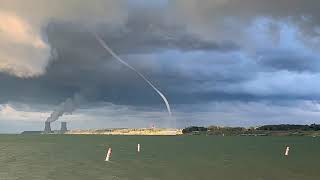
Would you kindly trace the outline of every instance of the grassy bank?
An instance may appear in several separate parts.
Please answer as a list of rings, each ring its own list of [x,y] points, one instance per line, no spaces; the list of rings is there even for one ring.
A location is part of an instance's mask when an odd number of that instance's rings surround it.
[[[150,136],[157,135],[181,135],[182,133],[182,129],[174,129],[158,128],[154,129],[144,128],[138,129],[126,128],[123,128],[119,129],[102,129],[82,130],[72,130],[67,132],[66,134],[92,134],[111,135],[146,135]]]

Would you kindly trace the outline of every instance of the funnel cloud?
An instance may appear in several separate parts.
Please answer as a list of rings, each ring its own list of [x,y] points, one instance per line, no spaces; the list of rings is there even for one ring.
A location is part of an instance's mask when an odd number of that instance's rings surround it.
[[[156,88],[143,74],[138,71],[133,67],[120,58],[103,40],[96,34],[95,35],[94,33],[95,37],[104,49],[108,51],[113,57],[121,63],[129,68],[139,75],[142,79],[150,85],[159,95],[163,100],[166,106],[169,116],[171,116],[171,109],[169,103],[167,99],[163,94],[163,93]]]

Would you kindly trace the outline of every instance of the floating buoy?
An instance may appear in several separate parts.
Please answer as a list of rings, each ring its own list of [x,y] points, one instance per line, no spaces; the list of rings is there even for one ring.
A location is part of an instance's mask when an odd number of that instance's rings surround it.
[[[107,152],[106,158],[105,161],[109,161],[110,158],[112,154],[112,149],[110,147]]]
[[[140,144],[138,144],[137,147],[137,152],[140,152]]]
[[[285,153],[284,155],[286,156],[290,155],[289,154],[290,147],[288,146],[286,146]]]

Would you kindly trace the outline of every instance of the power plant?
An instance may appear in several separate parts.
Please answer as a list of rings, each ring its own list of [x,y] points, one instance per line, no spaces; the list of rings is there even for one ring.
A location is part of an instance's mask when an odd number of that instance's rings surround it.
[[[67,122],[61,122],[61,126],[60,130],[52,130],[51,127],[51,122],[46,121],[45,123],[45,127],[43,132],[41,133],[46,134],[63,134],[67,132],[68,131],[67,126]]]
[[[67,122],[61,122],[61,126],[60,130],[52,130],[51,127],[51,122],[47,122],[46,120],[44,130],[42,131],[23,131],[22,134],[63,134],[67,132],[68,131],[67,126]]]
[[[51,127],[51,123],[49,122],[45,122],[45,127],[43,133],[48,134],[52,133]]]
[[[67,132],[67,122],[61,122],[61,126],[60,133],[64,133]]]

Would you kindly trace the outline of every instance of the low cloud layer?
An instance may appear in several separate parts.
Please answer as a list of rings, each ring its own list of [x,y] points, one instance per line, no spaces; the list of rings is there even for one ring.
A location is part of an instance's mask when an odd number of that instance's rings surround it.
[[[176,105],[175,122],[168,118],[166,112],[160,110],[156,108],[138,108],[134,106],[121,105],[117,105],[110,103],[104,103],[90,104],[90,108],[83,106],[71,115],[62,116],[61,121],[67,121],[70,129],[98,129],[102,127],[111,128],[115,128],[132,127],[136,128],[143,127],[150,127],[154,125],[157,127],[172,127],[172,123],[176,123],[177,127],[181,128],[194,125],[207,126],[211,125],[232,126],[242,126],[247,127],[268,124],[288,123],[297,124],[302,124],[301,119],[304,119],[303,123],[310,124],[318,121],[318,117],[320,114],[319,103],[311,101],[285,101],[279,102],[265,101],[244,103],[240,101],[235,101],[231,102],[215,102],[199,104],[184,104]],[[50,115],[50,107],[46,107],[49,109],[40,111],[24,104],[15,104],[10,103],[5,105],[0,106],[1,132],[17,132],[25,130],[27,128],[30,130],[39,130],[43,128],[43,119]],[[54,122],[52,125],[53,129],[60,129],[60,122]]]

